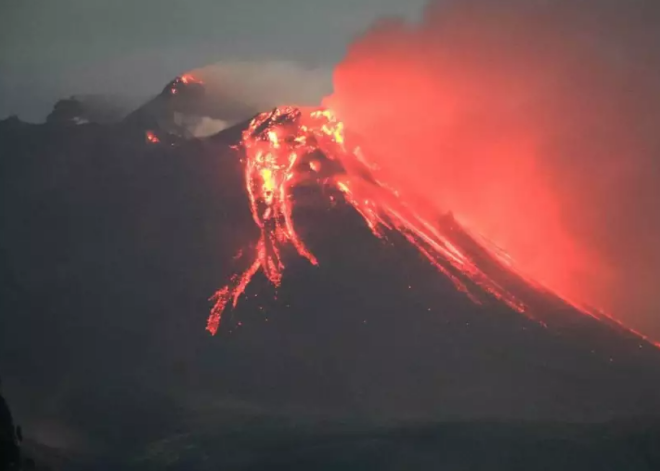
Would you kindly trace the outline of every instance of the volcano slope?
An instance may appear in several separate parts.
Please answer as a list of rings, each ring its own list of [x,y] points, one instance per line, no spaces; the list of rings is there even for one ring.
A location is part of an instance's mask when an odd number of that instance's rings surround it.
[[[397,231],[380,240],[343,195],[314,184],[295,188],[293,214],[298,235],[319,262],[315,266],[287,245],[281,253],[287,267],[277,290],[259,270],[234,309],[225,312],[216,337],[205,331],[211,295],[236,273],[236,253],[254,250],[261,234],[251,214],[239,141],[244,127],[231,128],[207,139],[147,141],[138,124],[61,126],[0,123],[0,277],[0,363],[8,396],[27,435],[65,451],[103,460],[108,465],[141,456],[140,467],[187,469],[225,463],[247,469],[281,461],[283,469],[295,469],[294,464],[331,462],[330,456],[364,461],[394,449],[400,450],[391,466],[482,463],[488,470],[534,466],[550,452],[569,468],[576,453],[584,458],[575,465],[627,463],[627,469],[651,469],[655,458],[646,443],[653,435],[649,425],[660,412],[660,355],[655,347],[617,325],[592,318],[507,271],[449,216],[438,217],[436,224],[491,277],[533,306],[534,320],[485,292],[477,305]],[[555,424],[596,423],[624,419],[625,426],[572,426]],[[328,440],[324,426],[340,419],[344,425]],[[299,423],[306,434],[282,433]]]

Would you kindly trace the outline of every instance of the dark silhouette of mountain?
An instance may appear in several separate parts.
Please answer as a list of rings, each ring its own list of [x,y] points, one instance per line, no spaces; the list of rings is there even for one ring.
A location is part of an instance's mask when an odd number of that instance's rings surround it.
[[[138,99],[133,97],[117,96],[110,96],[89,94],[87,95],[76,95],[66,99],[59,100],[54,106],[52,111],[47,117],[47,122],[51,123],[68,124],[70,125],[92,123],[103,124],[111,124],[119,122],[132,112]]]
[[[0,390],[0,469],[4,470],[19,464],[20,460],[20,449],[19,442],[21,433],[19,429],[15,426],[12,414],[8,405]],[[0,389],[2,385],[0,380]]]
[[[200,134],[200,128],[206,127],[204,120],[213,122],[212,127],[223,127],[227,125],[220,117],[234,116],[234,110],[225,108],[234,106],[225,101],[220,105],[208,97],[205,85],[189,74],[185,74],[176,78],[166,85],[160,93],[124,118],[123,123],[129,127],[155,131],[159,134],[169,134],[184,138],[190,138]],[[251,114],[250,113],[242,115],[243,120]],[[202,130],[202,134],[207,135],[208,131]]]
[[[46,121],[51,123],[74,124],[81,124],[87,122],[86,118],[83,117],[84,109],[82,103],[74,98],[72,96],[71,98],[58,101],[54,106],[52,111],[47,117]]]
[[[224,460],[211,451],[236,443],[222,433],[226,429],[250,442],[244,447],[230,446],[256,456],[249,469],[268,469],[264,463],[281,463],[277,469],[322,469],[320,463],[363,463],[386,469],[403,469],[397,463],[420,463],[416,468],[476,463],[474,469],[540,469],[556,448],[559,456],[585,467],[631,457],[629,469],[649,469],[637,445],[658,434],[634,427],[549,425],[655,417],[660,413],[660,353],[651,345],[613,325],[598,321],[527,285],[488,258],[451,218],[438,219],[484,267],[526,295],[548,327],[517,313],[496,299],[476,306],[402,238],[392,234],[386,243],[374,237],[361,217],[339,197],[332,204],[320,187],[299,188],[294,216],[301,236],[320,260],[316,268],[293,254],[284,254],[288,269],[278,292],[258,273],[235,311],[225,316],[217,337],[204,331],[211,295],[234,271],[234,254],[254,247],[259,235],[250,214],[239,152],[231,147],[239,141],[242,124],[205,139],[145,141],[144,131],[154,125],[142,110],[116,125],[27,125],[16,120],[0,122],[0,370],[11,389],[15,413],[29,438],[62,454],[95,453],[104,464],[141,457],[156,443],[184,435],[195,439],[172,446],[171,469],[201,469]],[[386,430],[371,425],[357,435],[326,441],[323,424],[341,419],[394,424]],[[316,424],[303,445],[301,436],[259,426],[261,418],[279,414],[292,423],[310,420]],[[265,454],[250,447],[258,441],[254,434],[274,443]],[[214,455],[206,464],[181,458],[183,450],[197,458]],[[404,427],[399,422],[436,424]]]

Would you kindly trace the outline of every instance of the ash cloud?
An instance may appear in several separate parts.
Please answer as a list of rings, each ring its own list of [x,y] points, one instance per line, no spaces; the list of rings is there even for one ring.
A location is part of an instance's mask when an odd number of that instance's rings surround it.
[[[622,321],[660,338],[660,295],[656,292],[660,273],[660,66],[660,6],[652,0],[576,0],[522,1],[463,0],[430,2],[420,22],[412,24],[394,20],[381,22],[353,43],[334,73],[334,92],[326,100],[364,147],[369,148],[382,168],[404,190],[431,196],[437,205],[454,211],[460,219],[505,246],[528,272],[567,294],[613,311]]]

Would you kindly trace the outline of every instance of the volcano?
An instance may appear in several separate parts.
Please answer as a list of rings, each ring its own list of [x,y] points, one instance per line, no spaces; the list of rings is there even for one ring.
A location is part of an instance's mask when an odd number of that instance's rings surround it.
[[[297,200],[308,198],[294,195],[296,186],[312,183],[340,193],[327,196],[333,204],[339,197],[361,215],[375,237],[385,240],[393,235],[402,236],[461,291],[477,304],[482,304],[478,290],[523,314],[535,310],[543,317],[548,317],[543,306],[534,307],[540,294],[562,299],[530,278],[521,276],[507,252],[482,236],[478,240],[457,223],[451,214],[443,218],[425,217],[405,201],[397,190],[378,180],[372,172],[377,166],[367,161],[358,146],[350,152],[345,144],[344,125],[328,110],[303,110],[293,107],[281,107],[261,114],[253,119],[241,136],[244,150],[245,180],[252,216],[261,233],[255,259],[247,270],[234,276],[231,283],[217,292],[214,297],[216,301],[207,329],[215,335],[221,316],[230,300],[234,308],[255,273],[260,269],[275,287],[280,286],[284,265],[280,252],[283,243],[288,243],[314,266],[318,261],[297,235],[292,213]],[[585,314],[625,330],[624,325],[602,312],[563,301]],[[631,333],[659,348],[660,344],[652,342],[640,333],[627,329]]]
[[[204,118],[212,114],[212,110],[206,99],[206,90],[204,82],[190,74],[183,74],[174,78],[162,89],[160,93],[131,113],[123,119],[123,124],[134,129],[141,129],[146,133],[154,135],[160,134],[164,137],[190,138],[194,136],[196,128]]]
[[[646,418],[660,415],[660,352],[652,343],[601,312],[576,305],[518,272],[506,253],[452,216],[414,208],[382,181],[366,156],[345,142],[341,125],[328,111],[282,107],[206,138],[169,138],[164,127],[147,140],[143,133],[159,124],[131,117],[116,126],[0,123],[1,289],[0,363],[6,383],[15,382],[13,406],[25,429],[46,437],[45,422],[58,424],[68,439],[63,448],[102,443],[109,457],[130,457],[157,441],[199,430],[274,416],[295,420],[430,423],[567,423]]]

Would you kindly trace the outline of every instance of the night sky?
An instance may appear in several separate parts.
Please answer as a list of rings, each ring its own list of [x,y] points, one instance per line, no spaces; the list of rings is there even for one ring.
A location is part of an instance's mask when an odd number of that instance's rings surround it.
[[[283,61],[330,69],[342,57],[349,42],[377,19],[386,16],[415,18],[420,12],[426,0],[337,0],[333,1],[315,0],[248,1],[240,0],[196,0],[187,2],[151,0],[132,1],[70,0],[54,2],[29,2],[11,0],[0,3],[0,118],[14,113],[29,121],[42,121],[57,99],[73,94],[92,93],[137,95],[141,98],[152,94],[180,72],[220,61]]]

